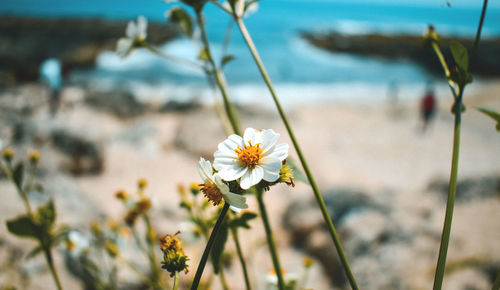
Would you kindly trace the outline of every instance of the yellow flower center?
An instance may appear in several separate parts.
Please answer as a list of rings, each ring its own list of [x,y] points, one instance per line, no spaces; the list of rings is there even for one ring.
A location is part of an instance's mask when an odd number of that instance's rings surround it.
[[[208,200],[212,202],[214,206],[219,205],[222,200],[222,194],[217,186],[213,183],[202,183],[204,184],[200,184],[200,189],[201,191]]]
[[[235,151],[238,155],[238,159],[241,164],[248,167],[253,168],[258,164],[261,158],[262,153],[262,149],[260,147],[261,144],[252,145],[250,141],[248,142],[249,146],[245,145],[244,144],[243,149],[238,146],[235,150]]]

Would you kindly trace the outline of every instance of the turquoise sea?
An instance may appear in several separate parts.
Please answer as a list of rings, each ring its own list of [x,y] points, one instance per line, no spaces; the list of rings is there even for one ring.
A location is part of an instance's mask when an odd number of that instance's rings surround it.
[[[287,94],[302,94],[302,90],[324,92],[330,88],[351,91],[359,95],[376,87],[384,91],[390,83],[408,87],[423,86],[429,77],[423,69],[409,62],[367,58],[345,54],[334,54],[322,51],[311,46],[299,36],[300,31],[336,31],[349,34],[368,33],[383,33],[388,34],[405,33],[421,36],[431,22],[439,33],[449,35],[474,36],[483,2],[474,0],[450,1],[439,0],[411,1],[374,1],[280,0],[261,0],[258,11],[247,18],[246,23],[274,82]],[[134,90],[148,91],[148,86],[164,87],[168,91],[185,92],[187,84],[191,88],[196,85],[205,86],[202,73],[157,58],[144,51],[137,51],[129,59],[121,60],[112,52],[105,52],[98,59],[96,68],[89,72],[82,73],[80,78],[93,79],[102,86],[111,86],[119,84],[135,84]],[[7,15],[46,17],[75,17],[82,18],[99,17],[103,18],[133,20],[139,15],[144,15],[151,21],[165,21],[164,14],[171,6],[182,4],[174,3],[169,4],[159,0],[123,0],[119,1],[93,0],[0,0],[0,14]],[[228,81],[239,95],[251,95],[263,84],[236,26],[233,30],[229,51],[237,58],[226,67]],[[213,43],[216,53],[220,52],[225,34],[230,21],[226,15],[209,3],[205,11],[210,39]],[[166,51],[183,57],[195,59],[198,53],[198,47],[187,39],[179,39],[160,47]],[[500,37],[500,7],[499,3],[492,3],[486,17],[483,33],[483,37]]]

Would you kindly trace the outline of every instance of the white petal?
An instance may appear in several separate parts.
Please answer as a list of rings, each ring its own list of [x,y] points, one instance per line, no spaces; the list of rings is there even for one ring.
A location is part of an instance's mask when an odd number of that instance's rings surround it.
[[[214,158],[228,158],[237,160],[238,156],[238,154],[234,151],[222,150],[224,151],[222,151],[219,150],[214,153]]]
[[[219,171],[226,169],[224,168],[235,167],[241,167],[241,166],[237,158],[235,157],[216,157],[214,160],[214,168]]]
[[[240,208],[238,208],[234,206],[230,205],[230,207],[229,208],[233,211],[237,213],[240,213],[242,209]]]
[[[249,167],[243,167],[238,165],[236,166],[228,167],[224,167],[223,169],[218,172],[218,174],[221,178],[222,179],[226,181],[230,181],[235,180],[239,178],[247,172],[248,168]]]
[[[203,159],[205,158],[200,157],[200,160],[198,164],[198,172],[200,176],[203,180],[205,182],[213,182],[213,170],[210,161]]]
[[[228,185],[224,183],[218,173],[215,173],[213,177],[213,181],[219,189],[220,190],[222,194],[226,194],[230,192],[229,189]]]
[[[138,33],[138,29],[135,23],[136,22],[130,21],[127,26],[126,31],[126,35],[129,39],[134,40],[137,36],[139,32]]]
[[[268,130],[263,130],[261,134],[262,136],[262,140],[261,140],[263,153],[265,153],[269,150],[275,145],[277,141],[280,136],[280,134],[276,133],[271,129],[266,129]]]
[[[250,143],[253,145],[255,145],[259,142],[256,142],[256,135],[257,131],[255,129],[251,128],[247,128],[244,133],[243,138],[244,144],[247,145]],[[258,141],[260,141],[259,139]]]
[[[264,175],[264,171],[262,167],[258,166],[256,167],[248,170],[241,178],[240,183],[240,187],[245,190],[258,183],[261,181]]]
[[[146,18],[143,16],[139,16],[137,20],[137,30],[138,34],[137,36],[142,40],[144,40],[146,38],[147,34],[147,27],[148,23]]]
[[[282,161],[288,157],[288,155],[289,145],[285,143],[282,143],[275,146],[266,153],[268,154],[264,154],[264,155],[263,159],[267,157],[279,159],[281,161]]]
[[[223,195],[224,199],[232,206],[242,209],[244,209],[248,208],[248,205],[246,203],[246,198],[241,195],[229,192],[230,193],[224,194]]]
[[[264,174],[263,178],[265,181],[272,182],[276,181],[279,177],[279,172],[282,166],[282,161],[278,159],[269,157],[266,157],[261,160],[261,164],[259,166],[263,168]]]
[[[131,39],[127,38],[120,38],[117,43],[117,47],[116,50],[117,54],[121,57],[126,57],[130,52],[132,48],[133,42]]]
[[[218,151],[230,151],[234,152],[238,147],[243,148],[243,139],[239,136],[235,134],[232,134],[225,140],[218,145]]]

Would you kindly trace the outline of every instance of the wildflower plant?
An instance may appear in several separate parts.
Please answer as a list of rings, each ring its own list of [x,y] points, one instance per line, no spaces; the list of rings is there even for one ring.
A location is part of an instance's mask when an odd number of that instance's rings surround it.
[[[56,226],[56,219],[57,215],[55,205],[53,199],[49,199],[46,203],[41,205],[35,209],[31,207],[30,196],[34,194],[43,194],[43,188],[39,183],[35,182],[35,176],[38,164],[40,161],[40,155],[38,151],[30,151],[27,161],[23,160],[14,163],[15,156],[14,151],[9,148],[2,149],[2,158],[0,165],[4,173],[15,187],[25,206],[26,213],[19,216],[6,222],[7,229],[12,234],[22,238],[27,238],[36,240],[38,244],[26,257],[31,258],[39,254],[43,253],[57,288],[58,289],[63,289],[53,260],[52,249],[64,240],[68,232],[68,227],[64,225]]]

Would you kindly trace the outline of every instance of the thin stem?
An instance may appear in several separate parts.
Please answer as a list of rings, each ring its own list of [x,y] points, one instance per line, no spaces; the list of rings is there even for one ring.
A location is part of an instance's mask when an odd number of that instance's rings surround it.
[[[177,290],[179,285],[179,272],[177,271],[175,272],[174,281],[173,290]]]
[[[159,267],[160,263],[158,262],[157,257],[155,253],[155,240],[152,236],[154,232],[154,230],[151,224],[149,217],[146,215],[144,215],[144,219],[146,224],[146,239],[149,253],[148,254],[150,262],[152,274],[153,281],[157,289],[161,289],[161,271]]]
[[[58,290],[62,290],[63,289],[61,285],[60,280],[57,273],[53,260],[51,252],[50,247],[46,246],[42,246],[44,247],[44,251],[47,262],[48,265],[53,278],[55,283]]]
[[[199,63],[186,59],[172,55],[166,53],[160,50],[146,42],[143,42],[143,47],[147,49],[157,55],[166,59],[168,59],[175,62],[190,66],[194,68],[201,69],[204,67]]]
[[[450,77],[450,72],[447,64],[442,53],[438,44],[436,41],[432,41],[431,45],[438,58],[440,63],[442,67],[453,97],[456,99],[458,95],[456,89],[455,85],[457,84],[448,78]]]
[[[321,194],[307,163],[300,146],[290,125],[287,117],[277,97],[270,79],[257,51],[252,39],[246,27],[241,18],[235,16],[235,20],[248,47],[270,92],[282,120],[293,144],[309,182],[313,190],[316,200],[335,246],[347,277],[353,289],[359,289],[351,270],[343,249],[336,231]]]
[[[228,290],[229,288],[229,287],[226,280],[224,272],[223,267],[222,265],[219,265],[219,275],[221,282],[221,283],[223,290]]]
[[[477,29],[475,40],[473,46],[471,50],[471,54],[470,61],[472,64],[473,59],[475,56],[477,48],[480,38],[483,24],[487,8],[488,0],[484,0],[481,14],[478,26],[478,31]]]
[[[201,31],[201,36],[207,55],[209,61],[212,67],[214,77],[223,97],[224,107],[229,120],[232,126],[234,133],[241,136],[241,130],[239,125],[239,121],[236,115],[235,111],[234,106],[230,100],[227,91],[225,79],[223,74],[217,67],[213,58],[210,47],[209,41],[207,35],[203,18],[202,11],[196,11],[196,19]]]
[[[192,284],[191,289],[193,290],[197,289],[201,279],[210,252],[215,240],[216,236],[229,208],[229,204],[225,203],[211,233],[200,261]]]
[[[247,290],[251,290],[251,286],[250,281],[248,274],[246,263],[244,256],[242,252],[241,248],[237,231],[237,228],[231,228],[232,237],[235,244],[236,245],[237,253],[242,269],[244,276],[245,283],[246,287]]]
[[[280,264],[277,250],[276,245],[274,238],[273,233],[270,226],[269,220],[263,199],[263,190],[258,188],[256,195],[261,215],[261,218],[263,222],[266,234],[267,243],[271,254],[272,260],[274,267],[278,280],[278,288],[281,290],[285,289],[285,284],[284,282],[282,269]]]
[[[440,246],[439,255],[436,270],[433,289],[437,290],[441,289],[445,270],[447,253],[449,242],[453,215],[457,181],[460,141],[461,119],[462,94],[460,94],[455,103],[455,111],[454,134],[453,141],[452,162],[449,185],[447,205],[446,206],[446,211]]]
[[[459,154],[460,144],[461,118],[464,84],[459,89],[458,96],[455,96],[454,113],[455,117],[454,126],[454,131],[452,157],[448,195],[445,218],[443,228],[438,259],[436,269],[433,288],[435,290],[441,290],[446,266],[446,260],[450,237],[456,191],[458,171]],[[471,53],[471,60],[474,57],[480,37],[488,1],[484,0],[483,6],[474,44]]]

